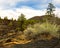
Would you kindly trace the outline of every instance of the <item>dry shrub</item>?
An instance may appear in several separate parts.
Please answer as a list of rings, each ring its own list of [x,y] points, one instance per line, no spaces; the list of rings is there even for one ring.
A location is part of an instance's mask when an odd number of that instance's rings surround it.
[[[39,23],[29,26],[24,32],[25,37],[26,35],[26,39],[33,39],[34,37],[34,39],[38,37],[43,34],[47,35],[46,36],[50,35],[54,37],[59,37],[59,32],[58,34],[59,26],[58,25],[49,23],[50,22],[46,22],[41,24]]]

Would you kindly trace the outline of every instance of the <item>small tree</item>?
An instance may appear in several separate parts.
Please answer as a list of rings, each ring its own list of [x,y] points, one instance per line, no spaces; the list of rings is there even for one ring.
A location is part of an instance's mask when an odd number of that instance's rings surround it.
[[[11,27],[13,24],[12,22],[11,22],[7,25]]]
[[[1,16],[0,19],[1,21]]]
[[[13,17],[11,20],[13,21]]]
[[[7,15],[5,18],[4,16],[4,20],[8,20]]]
[[[8,24],[8,27],[11,29],[13,29],[13,22],[11,20]]]
[[[47,9],[47,13],[45,14],[50,15],[54,14],[53,13],[54,10],[55,12],[55,6],[51,3],[50,2]]]
[[[26,25],[25,26],[26,21],[25,23],[26,19],[24,15],[25,14],[21,14],[21,16],[19,16],[18,20],[18,24],[20,28],[20,31],[23,31],[24,30]]]

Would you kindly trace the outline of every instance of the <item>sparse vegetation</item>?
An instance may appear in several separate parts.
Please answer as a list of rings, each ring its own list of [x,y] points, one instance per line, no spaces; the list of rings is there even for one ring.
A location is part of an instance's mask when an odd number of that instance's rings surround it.
[[[24,14],[22,14],[17,18],[19,19],[15,20],[13,18],[10,20],[6,17],[5,16],[3,20],[0,16],[0,43],[1,45],[0,46],[4,45],[3,46],[7,45],[7,47],[10,43],[11,45],[14,44],[25,44],[22,46],[26,46],[26,44],[29,48],[28,44],[29,45],[33,46],[33,48],[37,47],[35,48],[40,48],[40,45],[49,46],[51,46],[52,43],[53,47],[52,48],[54,48],[54,46],[58,45],[59,44],[60,45],[59,41],[60,43],[60,18],[54,16],[56,15],[52,12],[55,11],[55,6],[51,3],[49,3],[47,10],[47,14],[42,16],[36,16],[29,19],[26,19]],[[38,41],[35,43],[33,42]],[[60,48],[60,46],[58,47]],[[7,48],[6,46],[5,48]],[[57,43],[54,43],[55,42]],[[38,46],[35,46],[36,45]]]
[[[31,39],[39,37],[41,34],[48,35],[51,35],[53,37],[59,37],[59,32],[58,34],[59,26],[58,25],[49,23],[47,22],[41,24],[39,23],[38,23],[28,27],[24,32],[24,34],[25,34],[27,38]],[[47,37],[48,37],[49,36],[47,36]]]

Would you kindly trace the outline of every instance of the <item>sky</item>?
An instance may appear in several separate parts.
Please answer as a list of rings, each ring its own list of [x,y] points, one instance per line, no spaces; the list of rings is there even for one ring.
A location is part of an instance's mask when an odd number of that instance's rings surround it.
[[[3,18],[7,16],[9,20],[10,19],[13,18],[14,19],[18,19],[18,17],[22,14],[20,13],[24,14],[27,19],[31,18],[31,17],[44,15],[46,12],[47,6],[48,8],[48,3],[52,2],[56,8],[54,14],[55,12],[56,16],[60,17],[60,0],[0,0],[0,17]]]

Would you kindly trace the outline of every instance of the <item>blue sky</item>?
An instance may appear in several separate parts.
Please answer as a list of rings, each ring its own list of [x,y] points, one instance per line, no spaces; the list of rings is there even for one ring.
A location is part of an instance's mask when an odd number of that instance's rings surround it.
[[[12,8],[21,8],[22,6],[27,6],[27,7],[30,7],[34,9],[38,9],[39,10],[39,9],[46,9],[48,5],[48,3],[52,2],[55,6],[60,8],[60,5],[59,5],[60,4],[60,1],[57,0],[57,1],[56,0],[14,0],[12,1],[12,0],[10,0],[10,2],[9,2],[6,0],[6,3],[2,2],[6,5],[3,6],[4,8],[9,9],[11,8],[12,9]],[[15,1],[15,2],[14,2]],[[59,3],[58,2],[59,2]],[[13,5],[14,4],[14,5]]]
[[[30,18],[34,16],[40,16],[45,14],[46,12],[46,8],[48,7],[48,3],[50,3],[52,1],[52,2],[56,8],[56,9],[55,13],[59,15],[58,16],[60,15],[60,7],[59,3],[60,5],[60,0],[4,0],[0,0],[0,13],[1,11],[0,15],[3,19],[6,15],[10,20],[12,18],[17,19],[20,14],[22,13],[27,17],[25,18]]]
[[[21,1],[17,0],[13,0],[13,1],[12,0],[9,2],[6,0],[6,3],[3,2],[3,6],[5,9],[9,9],[12,8],[10,9],[15,8],[21,8],[23,6],[32,7],[30,8],[37,9],[43,9],[47,8],[48,3],[52,2],[50,1],[52,0],[19,0]],[[17,2],[12,2],[15,1]]]
[[[45,2],[41,1],[43,0],[32,1],[30,0],[26,2],[19,2],[16,4],[16,8],[23,7],[21,6],[26,6],[36,9],[43,9],[47,7],[48,6],[45,6],[43,5],[48,4],[48,0]],[[44,6],[44,7],[43,8],[43,6]]]

